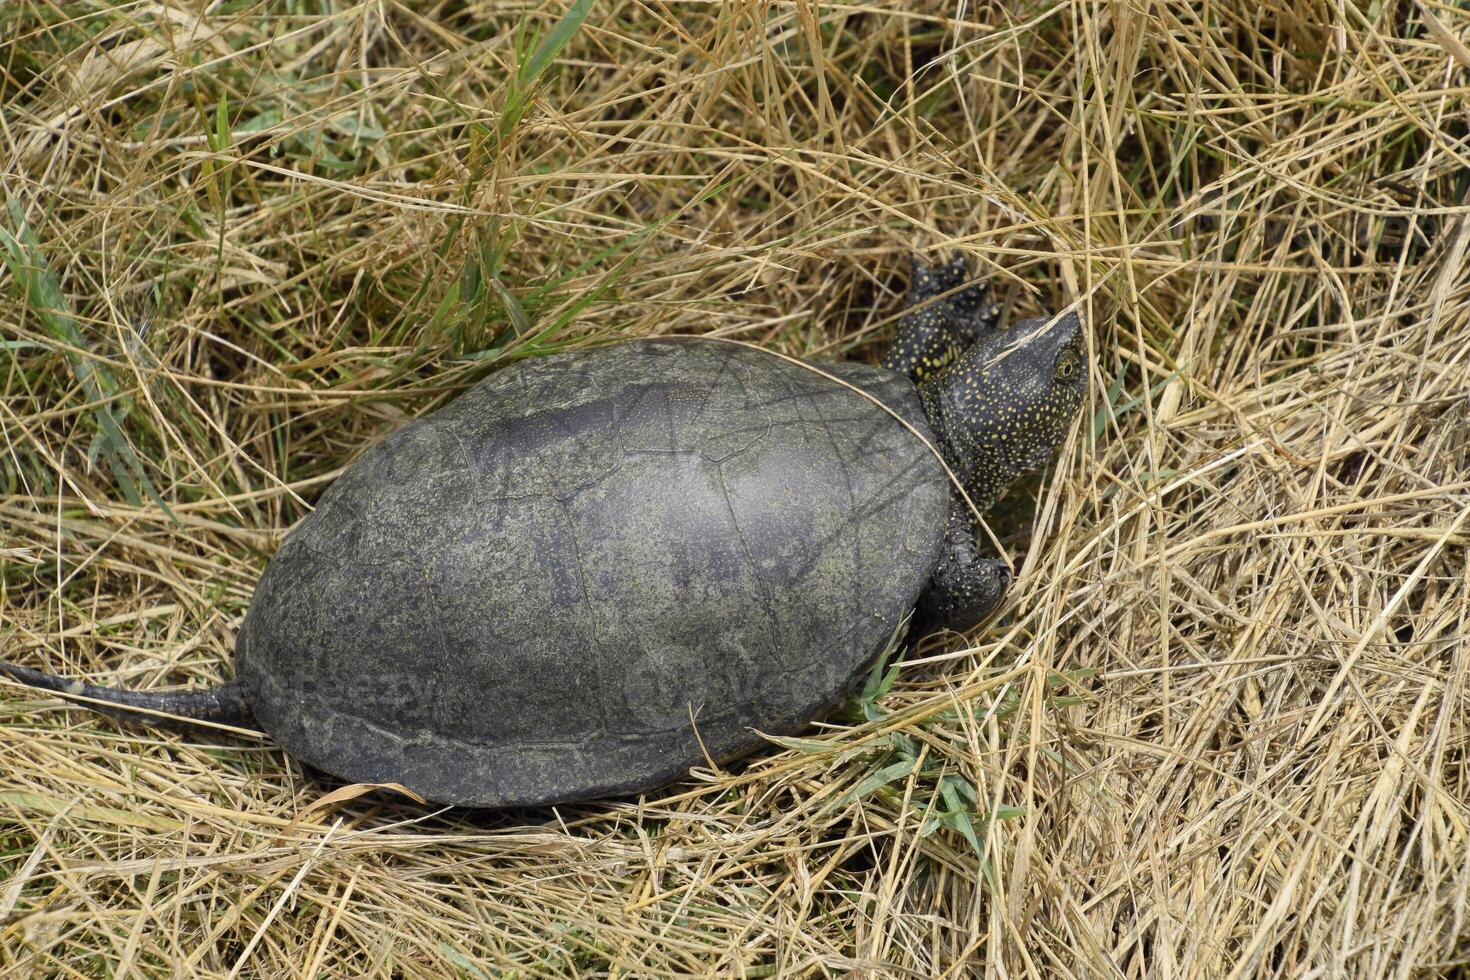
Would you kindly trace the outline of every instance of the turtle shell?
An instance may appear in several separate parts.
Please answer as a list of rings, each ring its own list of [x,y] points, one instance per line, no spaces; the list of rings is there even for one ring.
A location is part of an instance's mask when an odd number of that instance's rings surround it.
[[[929,450],[890,415],[861,394],[766,352],[720,342],[667,338],[528,359],[486,378],[445,408],[405,426],[369,449],[332,485],[267,565],[236,641],[237,668],[258,721],[289,753],[351,782],[399,782],[434,801],[475,806],[538,805],[648,790],[753,747],[762,733],[791,732],[842,700],[918,599],[937,560],[950,501],[945,474]],[[856,364],[825,367],[877,396],[932,441],[914,386],[893,372]]]

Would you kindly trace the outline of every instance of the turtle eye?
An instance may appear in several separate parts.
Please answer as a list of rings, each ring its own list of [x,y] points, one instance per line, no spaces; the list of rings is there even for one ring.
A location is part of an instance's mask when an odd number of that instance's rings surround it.
[[[1057,358],[1054,369],[1054,375],[1057,380],[1066,382],[1074,380],[1078,375],[1080,368],[1080,360],[1077,354],[1070,349],[1064,349]]]

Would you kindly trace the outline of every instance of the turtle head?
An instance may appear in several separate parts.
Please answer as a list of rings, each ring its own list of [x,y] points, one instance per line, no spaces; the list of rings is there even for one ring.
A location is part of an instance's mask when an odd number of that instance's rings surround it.
[[[921,394],[927,415],[941,441],[944,455],[977,506],[984,510],[1022,473],[1046,464],[1058,446],[1084,398],[1088,376],[1080,319],[1071,312],[1058,317],[1042,317],[1025,320],[1006,330],[988,331],[945,370],[922,385]]]

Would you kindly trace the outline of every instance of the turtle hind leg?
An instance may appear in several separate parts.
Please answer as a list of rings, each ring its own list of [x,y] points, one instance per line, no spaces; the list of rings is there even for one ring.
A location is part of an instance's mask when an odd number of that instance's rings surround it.
[[[960,632],[970,629],[989,615],[1002,601],[1014,577],[1004,561],[980,557],[967,505],[957,499],[952,504],[942,549],[929,584],[918,605],[917,618],[922,630],[948,629]]]

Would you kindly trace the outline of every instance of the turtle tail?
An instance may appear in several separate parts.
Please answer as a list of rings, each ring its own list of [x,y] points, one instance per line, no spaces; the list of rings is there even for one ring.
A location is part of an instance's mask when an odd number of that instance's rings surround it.
[[[78,703],[84,707],[124,721],[166,727],[191,727],[194,723],[238,725],[251,723],[252,715],[244,695],[244,688],[238,680],[228,682],[218,687],[197,691],[138,692],[97,686],[0,661],[0,673],[28,686],[88,700]]]

